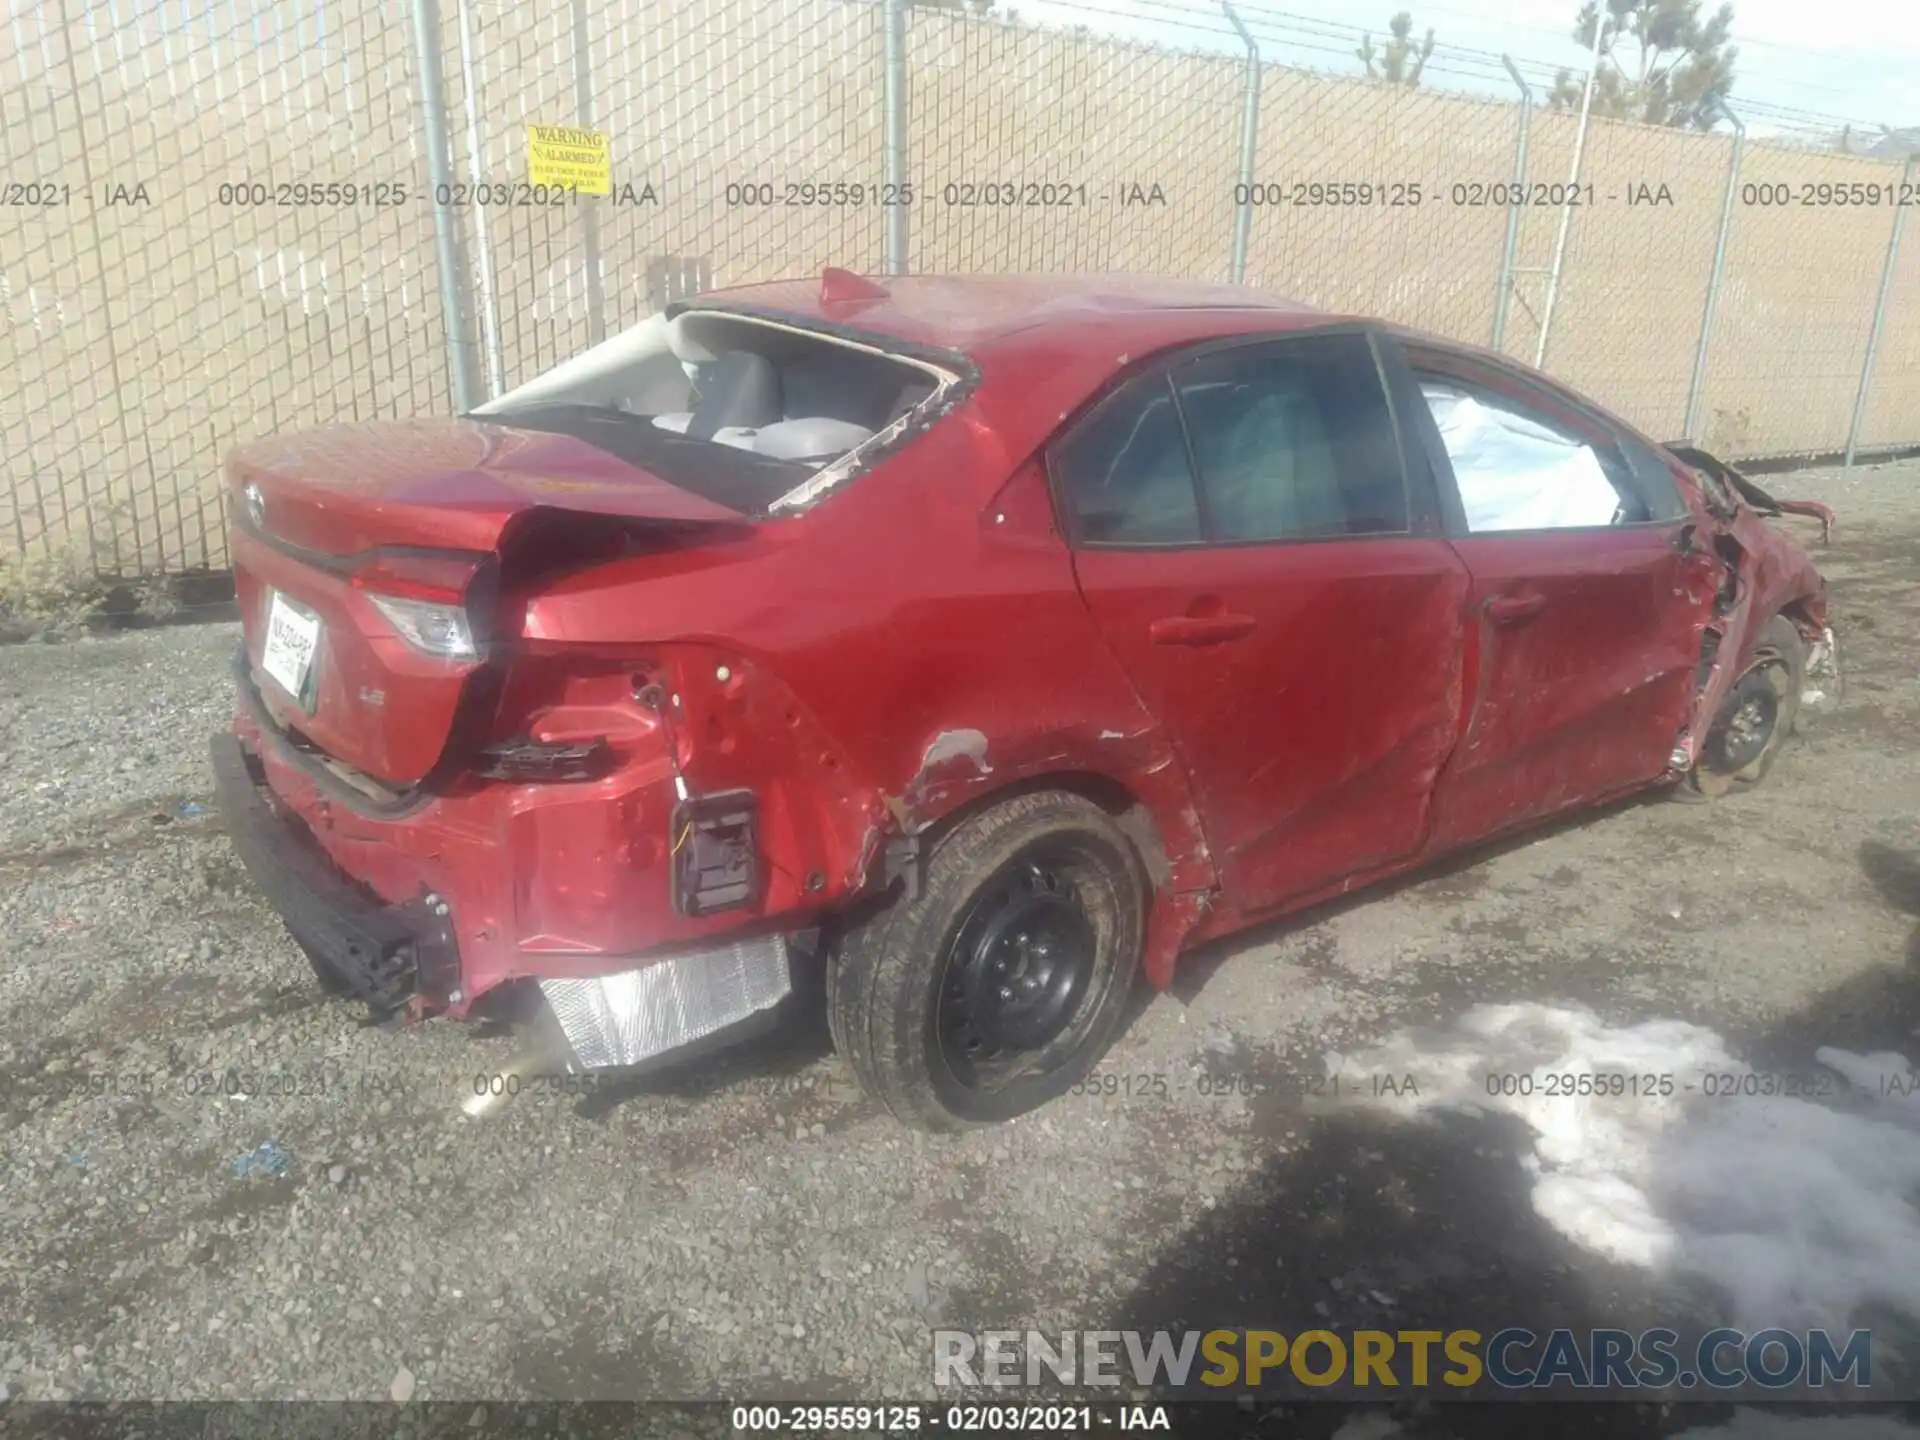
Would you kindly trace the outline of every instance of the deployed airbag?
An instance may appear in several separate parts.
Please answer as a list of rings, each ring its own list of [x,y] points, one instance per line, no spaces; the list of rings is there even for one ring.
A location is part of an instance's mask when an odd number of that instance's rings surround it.
[[[1454,470],[1470,533],[1611,525],[1621,508],[1621,499],[1592,448],[1576,438],[1549,429],[1516,412],[1496,408],[1472,396],[1444,386],[1423,384],[1422,388]]]

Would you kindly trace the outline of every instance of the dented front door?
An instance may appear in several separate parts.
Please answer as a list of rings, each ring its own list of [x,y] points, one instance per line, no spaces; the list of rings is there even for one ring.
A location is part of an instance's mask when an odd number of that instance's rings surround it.
[[[1466,624],[1466,716],[1460,740],[1435,792],[1435,848],[1452,848],[1559,810],[1642,786],[1670,770],[1701,678],[1702,640],[1724,569],[1713,553],[1708,518],[1690,509],[1662,460],[1625,430],[1537,374],[1443,348],[1407,347],[1420,401],[1410,409],[1414,441],[1433,450],[1453,545],[1471,575]]]
[[[1658,778],[1667,768],[1692,698],[1713,586],[1691,573],[1682,547],[1686,521],[1654,526],[1461,538],[1454,545],[1470,572],[1467,679],[1469,711],[1465,732],[1436,794],[1437,846],[1451,847],[1578,803],[1630,789]]]

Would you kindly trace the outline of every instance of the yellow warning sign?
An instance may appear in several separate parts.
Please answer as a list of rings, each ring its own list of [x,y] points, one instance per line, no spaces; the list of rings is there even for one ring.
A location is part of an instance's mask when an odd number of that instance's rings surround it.
[[[606,196],[612,193],[609,142],[606,132],[569,127],[530,124],[526,127],[529,180],[532,185],[573,189],[584,195]]]

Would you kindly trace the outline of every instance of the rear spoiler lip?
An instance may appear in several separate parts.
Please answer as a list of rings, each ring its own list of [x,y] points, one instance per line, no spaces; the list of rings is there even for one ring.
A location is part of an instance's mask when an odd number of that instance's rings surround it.
[[[1663,448],[1687,465],[1715,476],[1736,493],[1759,514],[1766,515],[1792,514],[1817,519],[1821,525],[1821,544],[1830,545],[1836,517],[1832,508],[1820,502],[1805,500],[1783,500],[1776,498],[1735,467],[1685,440],[1665,442]]]

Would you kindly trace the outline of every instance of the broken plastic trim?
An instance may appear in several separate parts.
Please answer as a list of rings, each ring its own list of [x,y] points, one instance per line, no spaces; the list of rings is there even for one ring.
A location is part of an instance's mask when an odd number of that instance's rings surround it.
[[[681,915],[696,917],[749,905],[760,891],[760,875],[755,818],[756,798],[751,790],[734,790],[686,799],[677,808],[673,819],[672,884],[674,906]]]
[[[1820,637],[1807,648],[1802,674],[1802,690],[1800,700],[1800,716],[1809,718],[1823,716],[1838,708],[1844,698],[1844,675],[1840,665],[1835,634],[1830,626],[1823,628]]]
[[[919,834],[891,836],[886,842],[883,850],[880,888],[884,891],[897,880],[904,880],[902,899],[909,904],[918,898],[923,888],[926,856],[925,836]]]
[[[1830,544],[1836,516],[1830,507],[1820,502],[1803,500],[1783,500],[1776,498],[1732,465],[1685,441],[1664,442],[1663,448],[1686,464],[1705,473],[1734,492],[1757,513],[1767,517],[1793,513],[1820,521],[1822,546]]]
[[[1727,473],[1731,484],[1757,513],[1768,515],[1794,514],[1817,519],[1821,526],[1821,542],[1823,546],[1830,544],[1835,518],[1834,510],[1822,503],[1813,501],[1777,499],[1736,470],[1729,467]]]
[[[480,750],[473,772],[481,778],[538,781],[580,781],[598,778],[610,768],[613,752],[607,740],[602,736],[582,743],[541,742],[526,738],[502,743]]]
[[[821,336],[884,359],[916,366],[936,378],[935,391],[919,404],[767,506],[767,512],[774,515],[802,510],[891,455],[903,442],[919,434],[957,407],[976,387],[980,376],[970,360],[958,352],[919,345],[853,327],[803,320],[775,310],[716,302],[687,302],[667,308],[668,320],[693,311],[743,319],[794,334]]]

